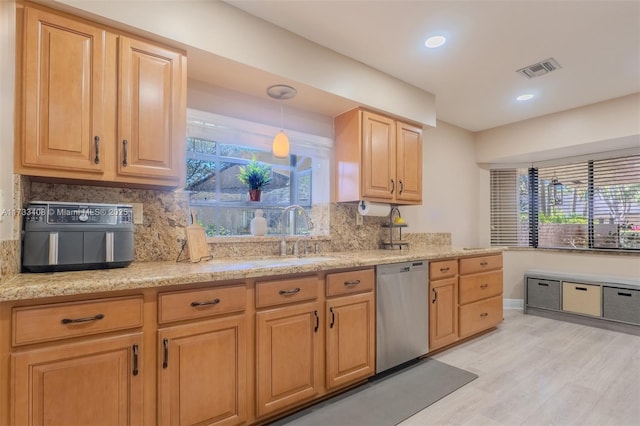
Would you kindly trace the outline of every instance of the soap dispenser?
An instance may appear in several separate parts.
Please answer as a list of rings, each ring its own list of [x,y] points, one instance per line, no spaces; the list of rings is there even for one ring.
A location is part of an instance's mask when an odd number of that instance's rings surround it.
[[[266,234],[267,226],[266,220],[263,216],[263,212],[261,209],[257,209],[255,213],[255,217],[251,220],[250,225],[250,230],[253,236],[263,236]]]

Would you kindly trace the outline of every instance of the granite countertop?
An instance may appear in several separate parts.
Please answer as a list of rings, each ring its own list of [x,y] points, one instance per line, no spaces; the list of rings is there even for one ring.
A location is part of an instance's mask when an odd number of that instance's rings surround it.
[[[479,248],[469,249],[437,246],[424,249],[413,249],[405,251],[391,250],[375,250],[348,252],[335,252],[298,258],[289,256],[277,257],[216,259],[199,263],[181,262],[135,262],[128,267],[115,269],[46,273],[20,273],[0,284],[0,302],[85,294],[166,286],[273,276],[291,274],[309,273],[347,268],[362,267],[424,259],[433,260],[465,256],[493,254],[503,252],[504,248]]]

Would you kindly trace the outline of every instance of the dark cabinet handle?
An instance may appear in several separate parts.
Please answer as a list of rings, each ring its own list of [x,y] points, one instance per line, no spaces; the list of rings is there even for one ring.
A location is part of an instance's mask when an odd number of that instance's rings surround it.
[[[74,319],[64,318],[61,321],[62,324],[78,323],[95,321],[100,320],[104,318],[104,314],[97,314],[97,315],[90,317],[86,317]]]
[[[481,266],[487,266],[488,264],[488,262],[484,261],[485,262],[481,262],[480,265]]]
[[[434,297],[432,301],[432,303],[436,303],[437,299],[437,293],[436,289],[432,289],[433,293],[434,293]]]
[[[314,332],[317,332],[319,328],[319,317],[318,312],[319,311],[315,310],[314,313],[316,320],[315,329],[314,327]]]
[[[395,190],[395,182],[392,178],[391,181],[391,189],[390,193],[393,194]]]
[[[480,317],[483,318],[487,317],[489,314],[485,312],[484,312],[480,314]]]
[[[584,287],[575,287],[575,290],[583,291],[587,291],[588,289]]]
[[[335,323],[335,314],[333,309],[331,306],[330,310],[331,316],[330,328],[333,328]]]
[[[123,143],[123,161],[122,163],[123,167],[127,167],[128,166],[127,157],[127,150],[128,142],[125,138],[122,143]]]
[[[542,286],[549,287],[549,284],[547,283],[540,282],[539,281],[538,286]]]
[[[163,365],[162,363],[163,369],[169,368],[168,367],[168,359],[169,353],[168,355],[169,347],[169,342],[167,338],[163,339]]]
[[[345,281],[344,284],[346,286],[355,286],[359,284],[360,284],[361,281],[358,278],[357,280],[349,281]]]
[[[400,187],[399,194],[401,195],[403,193],[404,189],[404,185],[402,180],[400,180],[399,183]]]
[[[302,290],[299,288],[293,288],[295,289],[287,290],[281,290],[279,291],[279,295],[289,295],[298,293]]]
[[[630,293],[624,293],[618,292],[617,294],[620,296],[632,297],[632,294]]]
[[[447,272],[451,269],[448,267],[444,267],[446,268],[440,268],[440,271],[444,273],[445,272]]]
[[[193,307],[197,307],[211,305],[215,305],[220,303],[221,302],[219,298],[214,299],[209,301],[199,302],[195,301],[190,304]]]
[[[133,370],[132,372],[133,376],[137,376],[139,371],[138,370],[138,345],[134,344],[132,348],[133,352]]]
[[[94,162],[95,164],[99,164],[100,161],[99,156],[99,146],[100,138],[99,136],[95,136],[94,138],[95,154]]]
[[[481,290],[482,289],[484,289],[488,288],[488,284],[484,284],[480,285]]]

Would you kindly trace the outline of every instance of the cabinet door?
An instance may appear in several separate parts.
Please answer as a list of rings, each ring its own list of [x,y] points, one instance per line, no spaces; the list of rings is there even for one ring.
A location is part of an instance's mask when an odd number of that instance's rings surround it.
[[[320,321],[317,303],[313,302],[256,313],[256,334],[257,356],[256,370],[257,380],[257,413],[259,417],[276,412],[302,401],[312,398],[319,393],[321,377],[321,362],[323,355],[319,330]]]
[[[385,200],[393,200],[398,189],[398,184],[396,180],[396,138],[395,121],[389,118],[368,112],[362,111],[362,135],[363,139],[362,150],[363,155],[362,162],[362,196]]]
[[[23,166],[63,170],[63,174],[53,174],[59,177],[73,176],[73,172],[90,172],[100,176],[104,169],[104,159],[102,155],[104,140],[102,115],[109,108],[104,99],[106,32],[102,30],[81,22],[27,7],[25,11],[23,79],[23,137],[21,149],[21,164],[16,165],[17,170]]]
[[[77,344],[62,344],[43,349],[34,350],[13,354],[11,358],[13,383],[12,402],[13,424],[20,425],[136,425],[143,424],[142,414],[143,370],[140,364],[142,334],[138,333],[119,337],[99,339]]]
[[[372,292],[342,297],[326,301],[327,329],[326,340],[327,344],[326,353],[326,384],[328,389],[336,388],[365,378],[373,374],[375,370],[375,305],[374,296]]]
[[[422,129],[402,122],[397,122],[397,138],[396,157],[398,185],[396,199],[399,201],[413,202],[418,203],[422,201]]]
[[[158,399],[159,409],[159,424],[164,425],[235,425],[246,421],[246,323],[243,315],[225,318],[209,320],[187,325],[175,326],[158,331],[158,341],[160,346],[158,371],[159,389]]]
[[[184,74],[183,57],[178,53],[145,42],[124,37],[120,37],[119,51],[120,55],[118,113],[118,141],[117,170],[120,178],[125,181],[129,178],[150,179],[149,183],[170,181],[183,182],[186,166],[184,157],[186,134],[185,130],[186,98],[183,83]]]
[[[447,345],[456,341],[458,337],[458,319],[457,310],[458,278],[454,278],[432,281],[430,283],[429,320],[429,349],[430,351]]]

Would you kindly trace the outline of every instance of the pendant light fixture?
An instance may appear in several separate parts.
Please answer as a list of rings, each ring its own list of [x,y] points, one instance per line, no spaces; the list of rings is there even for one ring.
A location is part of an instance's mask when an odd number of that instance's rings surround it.
[[[281,130],[275,137],[272,144],[272,154],[277,158],[286,158],[289,154],[290,145],[289,140],[283,129],[283,106],[281,103]],[[279,100],[285,100],[293,98],[297,94],[297,90],[289,85],[279,84],[268,87],[266,92],[271,98]]]

